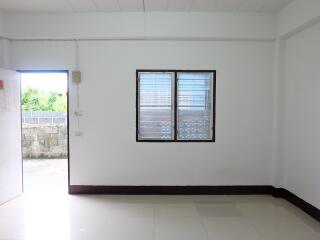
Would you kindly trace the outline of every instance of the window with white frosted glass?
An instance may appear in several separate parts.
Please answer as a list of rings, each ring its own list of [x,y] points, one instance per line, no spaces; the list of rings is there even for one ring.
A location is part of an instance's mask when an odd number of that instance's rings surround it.
[[[139,73],[139,80],[138,84],[139,90],[139,110],[139,126],[138,131],[139,135],[139,139],[144,140],[169,140],[173,139],[173,122],[172,118],[173,112],[172,96],[173,84],[173,73],[145,73]]]
[[[166,71],[144,70],[137,70],[137,112],[136,118],[137,122],[136,141],[143,141],[194,142],[213,142],[215,133],[215,71],[182,71],[174,70]]]
[[[177,98],[178,102],[177,107],[177,125],[178,123],[177,136],[177,140],[210,140],[212,137],[213,122],[212,115],[212,104],[213,99],[212,94],[212,73],[178,73],[178,87],[177,92],[178,96]]]

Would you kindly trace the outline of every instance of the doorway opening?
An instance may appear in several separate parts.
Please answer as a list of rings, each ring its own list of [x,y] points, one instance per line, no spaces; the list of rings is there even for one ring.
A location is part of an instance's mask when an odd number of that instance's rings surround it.
[[[23,177],[24,192],[27,193],[41,192],[42,194],[47,191],[51,193],[56,191],[68,193],[68,170],[69,148],[68,113],[68,71],[20,71],[21,75],[21,95],[22,139]]]

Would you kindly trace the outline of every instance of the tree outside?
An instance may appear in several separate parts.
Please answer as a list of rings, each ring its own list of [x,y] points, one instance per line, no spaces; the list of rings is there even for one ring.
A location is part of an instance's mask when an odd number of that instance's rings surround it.
[[[56,92],[50,91],[43,91],[35,89],[29,88],[25,89],[22,89],[22,97],[21,95],[22,109],[24,111],[39,111],[60,112],[67,112],[67,95]]]

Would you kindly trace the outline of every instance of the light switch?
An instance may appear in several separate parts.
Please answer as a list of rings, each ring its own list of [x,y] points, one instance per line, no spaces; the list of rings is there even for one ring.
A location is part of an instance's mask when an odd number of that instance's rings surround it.
[[[75,136],[79,137],[83,136],[83,132],[81,131],[76,131],[75,134]]]
[[[80,111],[75,111],[74,115],[75,113],[75,116],[79,117],[83,116],[83,113]]]

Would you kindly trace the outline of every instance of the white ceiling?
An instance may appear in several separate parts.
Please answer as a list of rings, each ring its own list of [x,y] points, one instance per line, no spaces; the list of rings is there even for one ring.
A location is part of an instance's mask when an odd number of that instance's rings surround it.
[[[237,11],[258,12],[275,13],[294,0],[0,0],[0,9],[11,12],[117,12],[122,11],[126,12],[135,11],[179,11],[183,12],[198,11]]]

